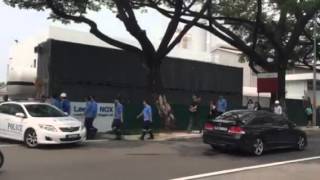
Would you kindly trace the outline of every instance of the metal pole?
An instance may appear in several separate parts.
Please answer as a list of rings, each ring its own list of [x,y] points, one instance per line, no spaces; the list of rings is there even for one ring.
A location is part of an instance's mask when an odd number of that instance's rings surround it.
[[[314,43],[314,54],[313,71],[313,109],[313,116],[312,125],[315,126],[316,126],[316,116],[317,102],[316,98],[317,84],[317,75],[316,71],[317,59],[317,53],[316,55],[317,50],[316,31],[316,26],[317,28],[316,21],[316,17],[317,17],[315,14],[314,21],[313,33]]]

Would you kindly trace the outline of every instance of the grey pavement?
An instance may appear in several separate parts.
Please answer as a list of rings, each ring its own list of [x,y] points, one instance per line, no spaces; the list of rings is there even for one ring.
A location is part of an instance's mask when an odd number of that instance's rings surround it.
[[[201,139],[197,138],[162,141],[117,141],[107,140],[87,142],[83,145],[45,146],[38,149],[29,149],[20,144],[8,146],[0,146],[5,155],[6,161],[4,167],[0,171],[0,180],[84,180],[93,179],[98,180],[102,179],[119,180],[163,180],[188,176],[205,173],[262,164],[316,156],[320,156],[320,133],[315,132],[309,135],[309,146],[305,151],[301,152],[293,150],[281,150],[269,152],[260,157],[256,157],[238,152],[228,152],[226,153],[213,150],[209,146],[202,143]]]
[[[152,141],[161,141],[176,140],[191,139],[195,138],[199,138],[202,136],[198,131],[192,132],[194,133],[189,133],[185,131],[175,131],[171,132],[165,132],[155,133],[155,139]],[[308,134],[310,135],[320,133],[320,128],[318,127],[299,127],[299,129],[303,130]],[[116,137],[112,134],[108,133],[100,133],[99,135],[98,133],[97,139],[109,139],[111,140],[115,138]],[[125,135],[123,136],[125,140],[132,141],[139,140],[140,134],[135,134],[133,135]]]

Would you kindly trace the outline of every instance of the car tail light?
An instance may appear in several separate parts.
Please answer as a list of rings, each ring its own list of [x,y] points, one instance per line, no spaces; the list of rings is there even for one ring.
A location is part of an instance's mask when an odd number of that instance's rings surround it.
[[[205,123],[204,129],[207,130],[213,131],[212,130],[214,129],[214,125],[212,123],[206,122],[208,123]]]
[[[233,127],[229,127],[228,133],[231,134],[245,134],[245,131],[243,130],[244,129],[238,126],[231,126]]]

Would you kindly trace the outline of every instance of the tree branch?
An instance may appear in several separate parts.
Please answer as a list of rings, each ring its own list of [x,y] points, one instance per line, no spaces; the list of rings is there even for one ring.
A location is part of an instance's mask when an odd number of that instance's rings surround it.
[[[174,6],[175,6],[175,12],[171,19],[170,23],[168,25],[164,36],[158,49],[158,53],[160,51],[165,51],[165,50],[168,46],[168,45],[175,34],[178,26],[179,24],[179,20],[182,14],[182,10],[183,0],[177,0]],[[153,4],[153,6],[158,6],[154,4]],[[149,1],[150,3],[150,0]],[[152,1],[151,2],[152,4]]]
[[[167,55],[182,39],[186,34],[199,20],[202,15],[204,15],[208,7],[208,5],[211,0],[207,0],[207,2],[203,5],[201,10],[199,12],[199,16],[194,17],[194,19],[187,23],[186,24],[183,29],[178,35],[172,42],[164,51],[165,52],[160,52],[158,56],[161,59]],[[179,21],[181,18],[180,16]]]
[[[286,54],[290,54],[293,50],[295,48],[296,44],[299,40],[299,38],[304,31],[305,30],[305,26],[308,22],[315,14],[317,10],[318,9],[314,8],[312,9],[299,19],[298,18],[298,22],[295,24],[294,29],[292,33],[292,35],[289,41],[288,42],[287,46],[285,48],[285,52]]]
[[[262,0],[257,0],[257,8],[256,19],[256,23],[253,35],[253,43],[252,48],[254,51],[256,47],[258,34],[259,26],[261,22],[262,5]]]
[[[138,53],[141,53],[141,50],[138,48],[123,42],[115,40],[116,39],[111,38],[103,33],[98,29],[97,24],[93,21],[81,15],[79,16],[69,15],[59,9],[54,5],[53,0],[46,0],[46,5],[51,9],[53,13],[65,19],[71,20],[77,23],[83,23],[87,24],[90,28],[90,33],[94,34],[96,37],[109,44],[127,51]]]
[[[147,36],[145,31],[141,29],[138,23],[136,18],[129,0],[113,0],[117,7],[118,11],[118,17],[123,23],[127,30],[140,44],[142,48],[145,55],[146,61],[153,59],[152,57],[155,53],[155,49],[152,43]]]

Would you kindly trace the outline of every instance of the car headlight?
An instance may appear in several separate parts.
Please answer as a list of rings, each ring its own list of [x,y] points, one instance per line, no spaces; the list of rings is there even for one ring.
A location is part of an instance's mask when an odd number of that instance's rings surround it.
[[[50,125],[40,124],[39,125],[40,128],[48,131],[57,132],[57,130],[54,126]]]

